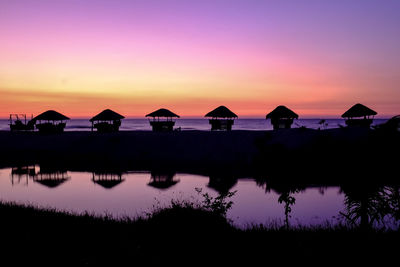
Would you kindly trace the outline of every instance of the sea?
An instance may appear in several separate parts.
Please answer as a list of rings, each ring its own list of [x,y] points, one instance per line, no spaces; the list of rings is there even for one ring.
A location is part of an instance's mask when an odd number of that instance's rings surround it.
[[[325,119],[323,122],[322,119],[315,118],[313,119],[299,119],[294,121],[292,128],[298,128],[303,127],[311,129],[327,129],[338,128],[345,125],[344,119]],[[270,120],[255,118],[246,118],[242,119],[236,119],[232,128],[232,130],[272,130],[272,126]],[[177,119],[174,127],[184,131],[187,130],[197,130],[206,131],[210,130],[210,127],[208,119],[183,119]],[[150,131],[151,129],[148,119],[136,119],[128,118],[123,120],[120,129],[122,131]],[[65,131],[91,131],[91,124],[88,117],[87,119],[72,119],[68,121],[66,126]],[[10,121],[7,119],[0,119],[0,131],[10,130],[9,125]],[[384,123],[389,119],[375,119],[372,126]]]

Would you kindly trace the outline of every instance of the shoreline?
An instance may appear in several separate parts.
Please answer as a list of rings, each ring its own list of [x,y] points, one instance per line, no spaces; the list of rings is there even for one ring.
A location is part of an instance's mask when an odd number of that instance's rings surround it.
[[[319,172],[332,177],[339,174],[348,177],[358,175],[388,175],[394,170],[398,160],[396,156],[400,148],[400,136],[398,132],[389,133],[360,128],[352,129],[346,128],[318,130],[296,128],[287,130],[269,131],[236,130],[228,132],[216,132],[196,130],[160,133],[148,131],[124,131],[113,133],[103,133],[79,131],[71,131],[58,134],[41,134],[37,132],[18,132],[0,131],[0,167],[11,167],[27,164],[38,164],[56,168],[60,167],[72,170],[123,170],[150,170],[183,172],[197,174],[243,177],[267,176],[272,177],[279,176],[283,179],[294,175],[305,178]],[[305,171],[313,168],[311,175]],[[345,173],[338,169],[348,169]]]

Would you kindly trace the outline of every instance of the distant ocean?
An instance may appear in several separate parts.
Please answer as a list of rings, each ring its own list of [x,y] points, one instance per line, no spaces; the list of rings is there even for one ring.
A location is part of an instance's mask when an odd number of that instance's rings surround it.
[[[339,125],[345,126],[345,123],[343,119],[326,119],[324,125],[318,124],[322,119],[300,119],[294,121],[292,128],[307,127],[305,128],[316,129],[320,128],[323,129],[339,128]],[[260,119],[237,119],[234,123],[232,130],[272,130],[272,126],[270,120]],[[179,127],[183,130],[203,130],[205,131],[210,130],[208,119],[177,119],[176,121],[175,128]],[[147,119],[124,119],[120,128],[123,131],[150,131],[151,128]],[[88,119],[72,119],[67,122],[66,131],[91,131],[91,124]],[[9,120],[5,119],[0,119],[0,130],[9,130]],[[389,119],[374,119],[373,125],[381,124],[387,121]]]

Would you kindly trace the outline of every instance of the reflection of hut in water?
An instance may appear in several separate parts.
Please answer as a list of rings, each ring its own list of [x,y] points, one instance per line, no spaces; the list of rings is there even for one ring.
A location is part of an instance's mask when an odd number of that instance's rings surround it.
[[[118,131],[120,126],[121,126],[121,119],[124,119],[125,117],[109,109],[106,109],[89,120],[92,124],[92,128],[91,126],[92,132],[94,128],[99,132],[116,132]]]
[[[152,171],[151,174],[150,182],[147,184],[158,189],[166,189],[176,184],[181,180],[177,179],[173,179],[176,173],[171,171],[170,172],[166,172]]]
[[[273,126],[273,130],[280,129],[290,129],[293,122],[293,119],[298,119],[298,115],[294,112],[285,106],[281,105],[280,105],[268,114],[266,115],[266,119],[271,119],[271,123]]]
[[[27,121],[26,114],[10,114],[9,120],[10,130],[13,131],[25,131],[34,130],[34,122],[31,117],[31,120]]]
[[[211,175],[210,174],[209,179],[208,187],[213,189],[217,191],[219,194],[223,195],[228,193],[230,189],[234,187],[237,183],[237,178],[233,177],[234,176],[215,175]]]
[[[211,130],[223,130],[230,131],[232,128],[233,123],[234,125],[234,119],[239,117],[225,106],[220,106],[205,115],[205,117],[210,117],[212,118],[208,120],[211,125]]]
[[[30,176],[34,176],[36,173],[36,169],[34,165],[30,166],[24,166],[12,167],[11,174],[13,176],[26,176],[24,175]]]
[[[30,165],[28,166],[24,166],[12,167],[11,172],[11,181],[12,185],[21,183],[21,180],[25,178],[25,185],[28,185],[28,182],[29,178],[34,177],[36,174],[36,169],[35,165]]]
[[[149,120],[152,127],[153,131],[157,132],[166,131],[172,131],[175,124],[174,118],[179,118],[180,116],[174,113],[167,109],[162,108],[146,115],[146,117],[151,117],[153,118]]]
[[[36,125],[36,128],[40,131],[38,132],[54,133],[59,132],[63,132],[66,125],[66,120],[69,120],[69,118],[53,110],[49,110],[47,111],[42,113],[32,119]]]
[[[126,180],[122,178],[122,174],[120,173],[113,173],[101,172],[103,173],[94,172],[93,174],[92,181],[97,184],[98,184],[107,189],[110,189]]]
[[[70,180],[71,176],[68,176],[67,171],[57,170],[45,170],[41,169],[33,178],[33,181],[41,184],[50,188],[54,188],[69,180]]]
[[[373,110],[359,103],[353,106],[342,115],[342,118],[346,118],[346,122],[345,120],[346,125],[350,127],[354,126],[363,127],[370,127],[373,121],[373,117],[378,113]]]

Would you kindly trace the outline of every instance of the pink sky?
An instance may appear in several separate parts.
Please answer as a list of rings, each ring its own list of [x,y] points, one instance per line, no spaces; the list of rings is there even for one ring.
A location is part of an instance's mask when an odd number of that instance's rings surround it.
[[[353,104],[361,102],[386,117],[400,113],[400,54],[397,49],[400,45],[400,1],[336,1],[329,3],[322,1],[225,1],[220,0],[195,2],[191,1],[27,1],[0,1],[0,118],[16,112],[37,114],[48,109],[55,109],[69,116],[91,116],[106,108],[110,108],[126,116],[141,117],[159,107],[166,107],[183,116],[200,116],[220,105],[226,105],[241,117],[262,117],[278,105],[286,105],[302,117],[339,116]]]

